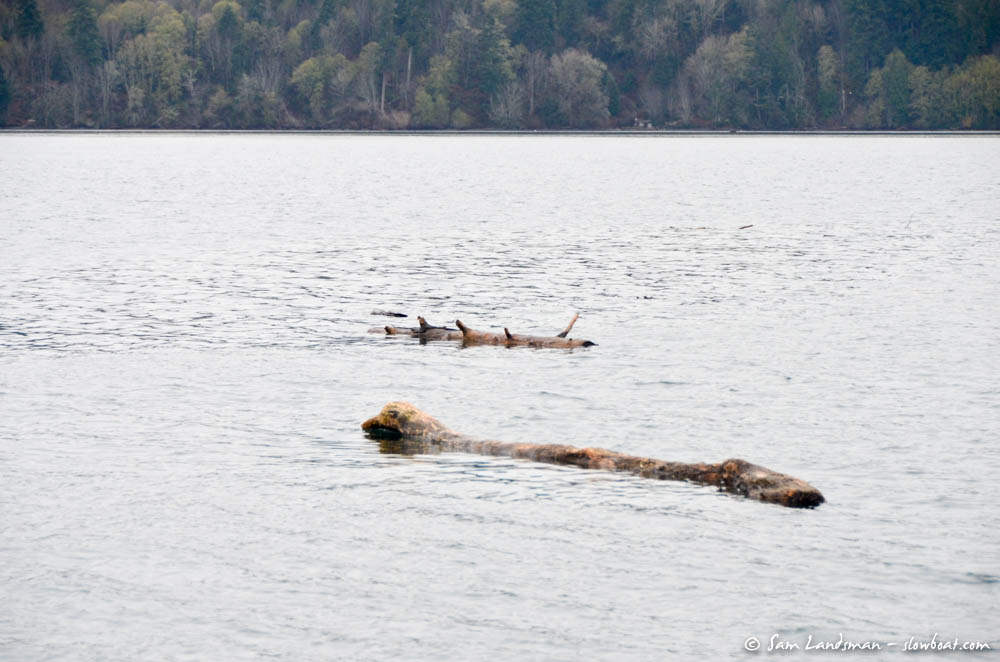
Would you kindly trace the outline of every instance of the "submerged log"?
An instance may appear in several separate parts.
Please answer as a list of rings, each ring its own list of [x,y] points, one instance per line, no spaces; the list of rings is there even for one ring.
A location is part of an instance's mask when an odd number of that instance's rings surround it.
[[[624,472],[661,480],[680,480],[717,487],[723,491],[770,503],[799,508],[813,508],[826,501],[819,491],[802,480],[761,467],[741,459],[730,459],[714,464],[688,464],[627,455],[599,448],[579,448],[567,445],[511,443],[478,440],[452,431],[439,421],[406,402],[389,402],[379,414],[362,423],[362,429],[375,438],[399,439],[416,444],[423,452],[444,451],[474,453],[526,459],[553,464],[572,465],[588,469]]]
[[[419,338],[423,341],[452,340],[460,340],[466,345],[485,345],[528,346],[538,348],[571,348],[595,346],[594,341],[566,338],[579,316],[576,314],[565,330],[555,336],[514,335],[506,327],[503,334],[477,331],[464,325],[460,320],[456,320],[456,328],[432,326],[422,317],[418,317],[419,327],[399,327],[389,326],[372,328],[370,332],[379,333],[383,332],[387,335],[407,335]]]
[[[419,327],[399,327],[387,326],[370,329],[370,332],[377,333],[383,332],[387,335],[407,335],[417,337],[424,341],[451,340],[462,340],[464,336],[462,332],[458,329],[431,325],[422,317],[418,317]]]

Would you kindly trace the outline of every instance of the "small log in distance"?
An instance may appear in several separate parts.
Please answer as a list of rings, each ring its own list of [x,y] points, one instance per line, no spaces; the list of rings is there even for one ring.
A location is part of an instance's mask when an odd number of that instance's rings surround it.
[[[467,345],[482,345],[528,346],[538,348],[567,348],[588,347],[596,345],[593,341],[567,338],[561,334],[556,336],[544,336],[514,335],[505,328],[503,334],[477,331],[464,325],[460,320],[456,320],[456,324],[463,334],[463,343]],[[568,333],[576,318],[574,319],[564,333]]]
[[[485,345],[528,346],[538,348],[567,348],[588,347],[596,345],[593,341],[576,339],[566,337],[580,315],[576,314],[565,330],[555,336],[514,335],[505,328],[503,333],[477,331],[464,325],[460,320],[456,320],[457,329],[429,325],[423,317],[418,317],[419,327],[400,327],[388,326],[372,328],[369,332],[378,333],[383,332],[387,335],[406,335],[416,337],[424,341],[451,340],[460,340],[466,345]]]
[[[647,478],[688,481],[717,487],[722,491],[741,495],[748,498],[795,508],[813,508],[826,501],[821,493],[805,481],[758,466],[741,459],[730,459],[714,464],[688,464],[627,455],[599,448],[578,448],[570,445],[513,443],[475,439],[452,431],[439,421],[407,402],[390,402],[383,407],[382,412],[362,423],[362,429],[375,438],[401,439],[421,445],[428,451],[449,451],[513,457],[554,464],[572,465],[587,469],[627,472]]]

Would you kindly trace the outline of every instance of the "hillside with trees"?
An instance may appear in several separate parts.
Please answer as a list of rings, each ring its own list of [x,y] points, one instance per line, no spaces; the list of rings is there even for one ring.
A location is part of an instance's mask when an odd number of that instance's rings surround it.
[[[0,0],[0,125],[72,128],[205,128],[402,129],[474,128],[575,129],[631,126],[638,121],[659,128],[832,129],[1000,129],[1000,0],[124,0]]]

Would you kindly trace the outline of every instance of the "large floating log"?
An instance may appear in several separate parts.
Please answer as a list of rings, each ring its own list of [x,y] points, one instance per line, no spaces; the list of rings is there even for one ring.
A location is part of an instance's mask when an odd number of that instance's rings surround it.
[[[419,327],[396,327],[392,326],[376,327],[369,331],[377,333],[384,332],[388,335],[409,335],[425,341],[450,340],[460,340],[466,345],[486,345],[527,346],[539,348],[573,348],[595,346],[594,342],[566,337],[578,318],[578,313],[571,321],[565,330],[555,336],[514,335],[506,327],[503,333],[477,331],[466,326],[460,320],[456,320],[457,329],[430,325],[423,317],[418,317]]]
[[[423,452],[449,451],[513,457],[548,463],[578,466],[587,469],[627,472],[644,477],[665,480],[680,480],[718,487],[722,491],[742,495],[749,498],[795,508],[813,508],[826,501],[819,491],[802,480],[761,467],[741,459],[730,459],[714,464],[688,464],[627,455],[599,448],[581,448],[565,445],[512,443],[478,440],[452,431],[439,421],[406,402],[389,402],[379,414],[362,423],[362,429],[375,438],[400,439],[415,445]]]

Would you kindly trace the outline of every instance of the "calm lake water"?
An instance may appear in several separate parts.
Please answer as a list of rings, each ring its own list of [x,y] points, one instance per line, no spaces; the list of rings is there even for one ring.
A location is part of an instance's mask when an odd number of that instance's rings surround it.
[[[772,642],[876,641],[889,653],[912,639],[1000,642],[1000,512],[992,482],[1000,471],[1000,137],[467,137],[276,135],[4,135],[0,136],[0,658],[6,660],[648,660],[749,657],[743,642],[757,636],[763,658],[807,656],[766,650]],[[392,399],[407,399],[461,432],[510,441],[573,443],[672,460],[713,462],[736,456],[810,481],[829,501],[814,511],[790,510],[718,493],[711,488],[472,455],[399,456],[362,435],[360,423]],[[550,335],[581,313],[573,334],[600,345],[572,351],[428,344],[365,333],[388,321],[370,311],[388,309],[478,328]]]

